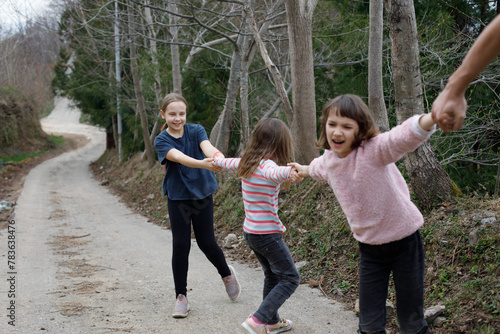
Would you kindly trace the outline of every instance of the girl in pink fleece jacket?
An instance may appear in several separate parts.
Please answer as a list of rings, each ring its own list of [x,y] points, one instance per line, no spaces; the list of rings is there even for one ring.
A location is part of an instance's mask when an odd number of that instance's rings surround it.
[[[360,301],[359,326],[360,333],[385,333],[386,318],[385,303],[387,298],[389,278],[392,270],[396,290],[397,304],[397,315],[401,333],[414,334],[428,333],[428,326],[424,318],[423,298],[424,274],[424,249],[419,230],[423,223],[423,216],[411,200],[409,190],[404,179],[395,164],[407,152],[413,151],[423,142],[427,140],[435,129],[434,122],[430,114],[414,116],[387,132],[380,134],[372,115],[365,103],[357,95],[341,95],[324,105],[321,123],[321,134],[317,145],[325,150],[324,154],[313,160],[309,166],[292,163],[301,177],[310,176],[316,179],[326,180],[332,188],[347,218],[354,237],[359,242],[360,256],[359,297]]]

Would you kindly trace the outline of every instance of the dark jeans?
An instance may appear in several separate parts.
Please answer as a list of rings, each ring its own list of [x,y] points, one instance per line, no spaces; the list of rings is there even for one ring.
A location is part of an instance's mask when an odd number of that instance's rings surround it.
[[[386,317],[385,303],[387,298],[390,274],[392,270],[396,294],[396,307],[400,333],[409,334],[428,333],[427,324],[424,318],[423,298],[424,294],[424,266],[425,254],[420,232],[418,231],[413,234],[400,240],[380,245],[370,245],[359,242],[360,260],[359,296],[360,302],[359,324],[360,332],[385,333]]]
[[[217,243],[214,235],[213,212],[213,198],[211,196],[200,200],[168,200],[168,208],[173,239],[172,266],[175,287],[176,297],[180,294],[187,295],[187,284],[188,262],[191,243],[191,223],[196,240],[199,247],[208,259],[217,269],[221,277],[225,277],[231,274],[224,255],[221,249]]]
[[[282,234],[278,233],[266,234],[252,234],[244,232],[244,236],[249,246],[254,252],[263,269],[265,275],[263,293],[263,300],[258,310],[253,315],[264,323],[271,324],[277,323],[280,319],[278,310],[287,299],[294,293],[300,282],[300,277],[288,248],[282,238]]]

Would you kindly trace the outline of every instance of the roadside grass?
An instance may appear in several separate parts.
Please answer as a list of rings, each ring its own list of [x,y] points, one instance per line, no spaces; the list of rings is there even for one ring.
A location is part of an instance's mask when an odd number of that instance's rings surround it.
[[[51,135],[45,140],[45,144],[43,149],[33,151],[17,150],[9,150],[4,154],[0,155],[0,161],[17,163],[30,158],[33,158],[39,155],[46,153],[50,150],[59,148],[64,144],[65,140],[63,136],[57,136]]]

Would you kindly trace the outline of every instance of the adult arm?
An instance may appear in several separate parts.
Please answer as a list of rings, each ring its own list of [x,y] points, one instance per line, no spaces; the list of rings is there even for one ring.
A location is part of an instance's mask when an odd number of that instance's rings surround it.
[[[433,103],[432,110],[432,116],[434,120],[444,132],[460,129],[465,117],[467,104],[465,98],[465,92],[470,83],[475,79],[500,52],[500,14],[484,29],[467,54],[459,68],[451,75],[446,86]]]

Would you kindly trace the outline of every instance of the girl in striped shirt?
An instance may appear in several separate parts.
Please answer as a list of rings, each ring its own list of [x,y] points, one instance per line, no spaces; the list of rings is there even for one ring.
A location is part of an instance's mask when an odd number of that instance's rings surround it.
[[[301,180],[297,172],[287,165],[293,158],[293,147],[291,133],[287,126],[278,119],[266,118],[259,121],[247,146],[241,158],[228,158],[224,159],[215,157],[214,165],[226,169],[238,172],[238,176],[242,179],[242,193],[245,211],[245,218],[243,226],[245,239],[255,254],[263,269],[265,275],[263,293],[263,300],[258,310],[246,319],[241,325],[250,333],[279,333],[290,330],[292,326],[292,321],[280,318],[278,310],[285,301],[291,296],[298,286],[300,281],[299,275],[288,248],[283,240],[282,235],[286,229],[278,215],[278,196],[281,184],[287,189],[290,185],[290,181],[297,182]]]

